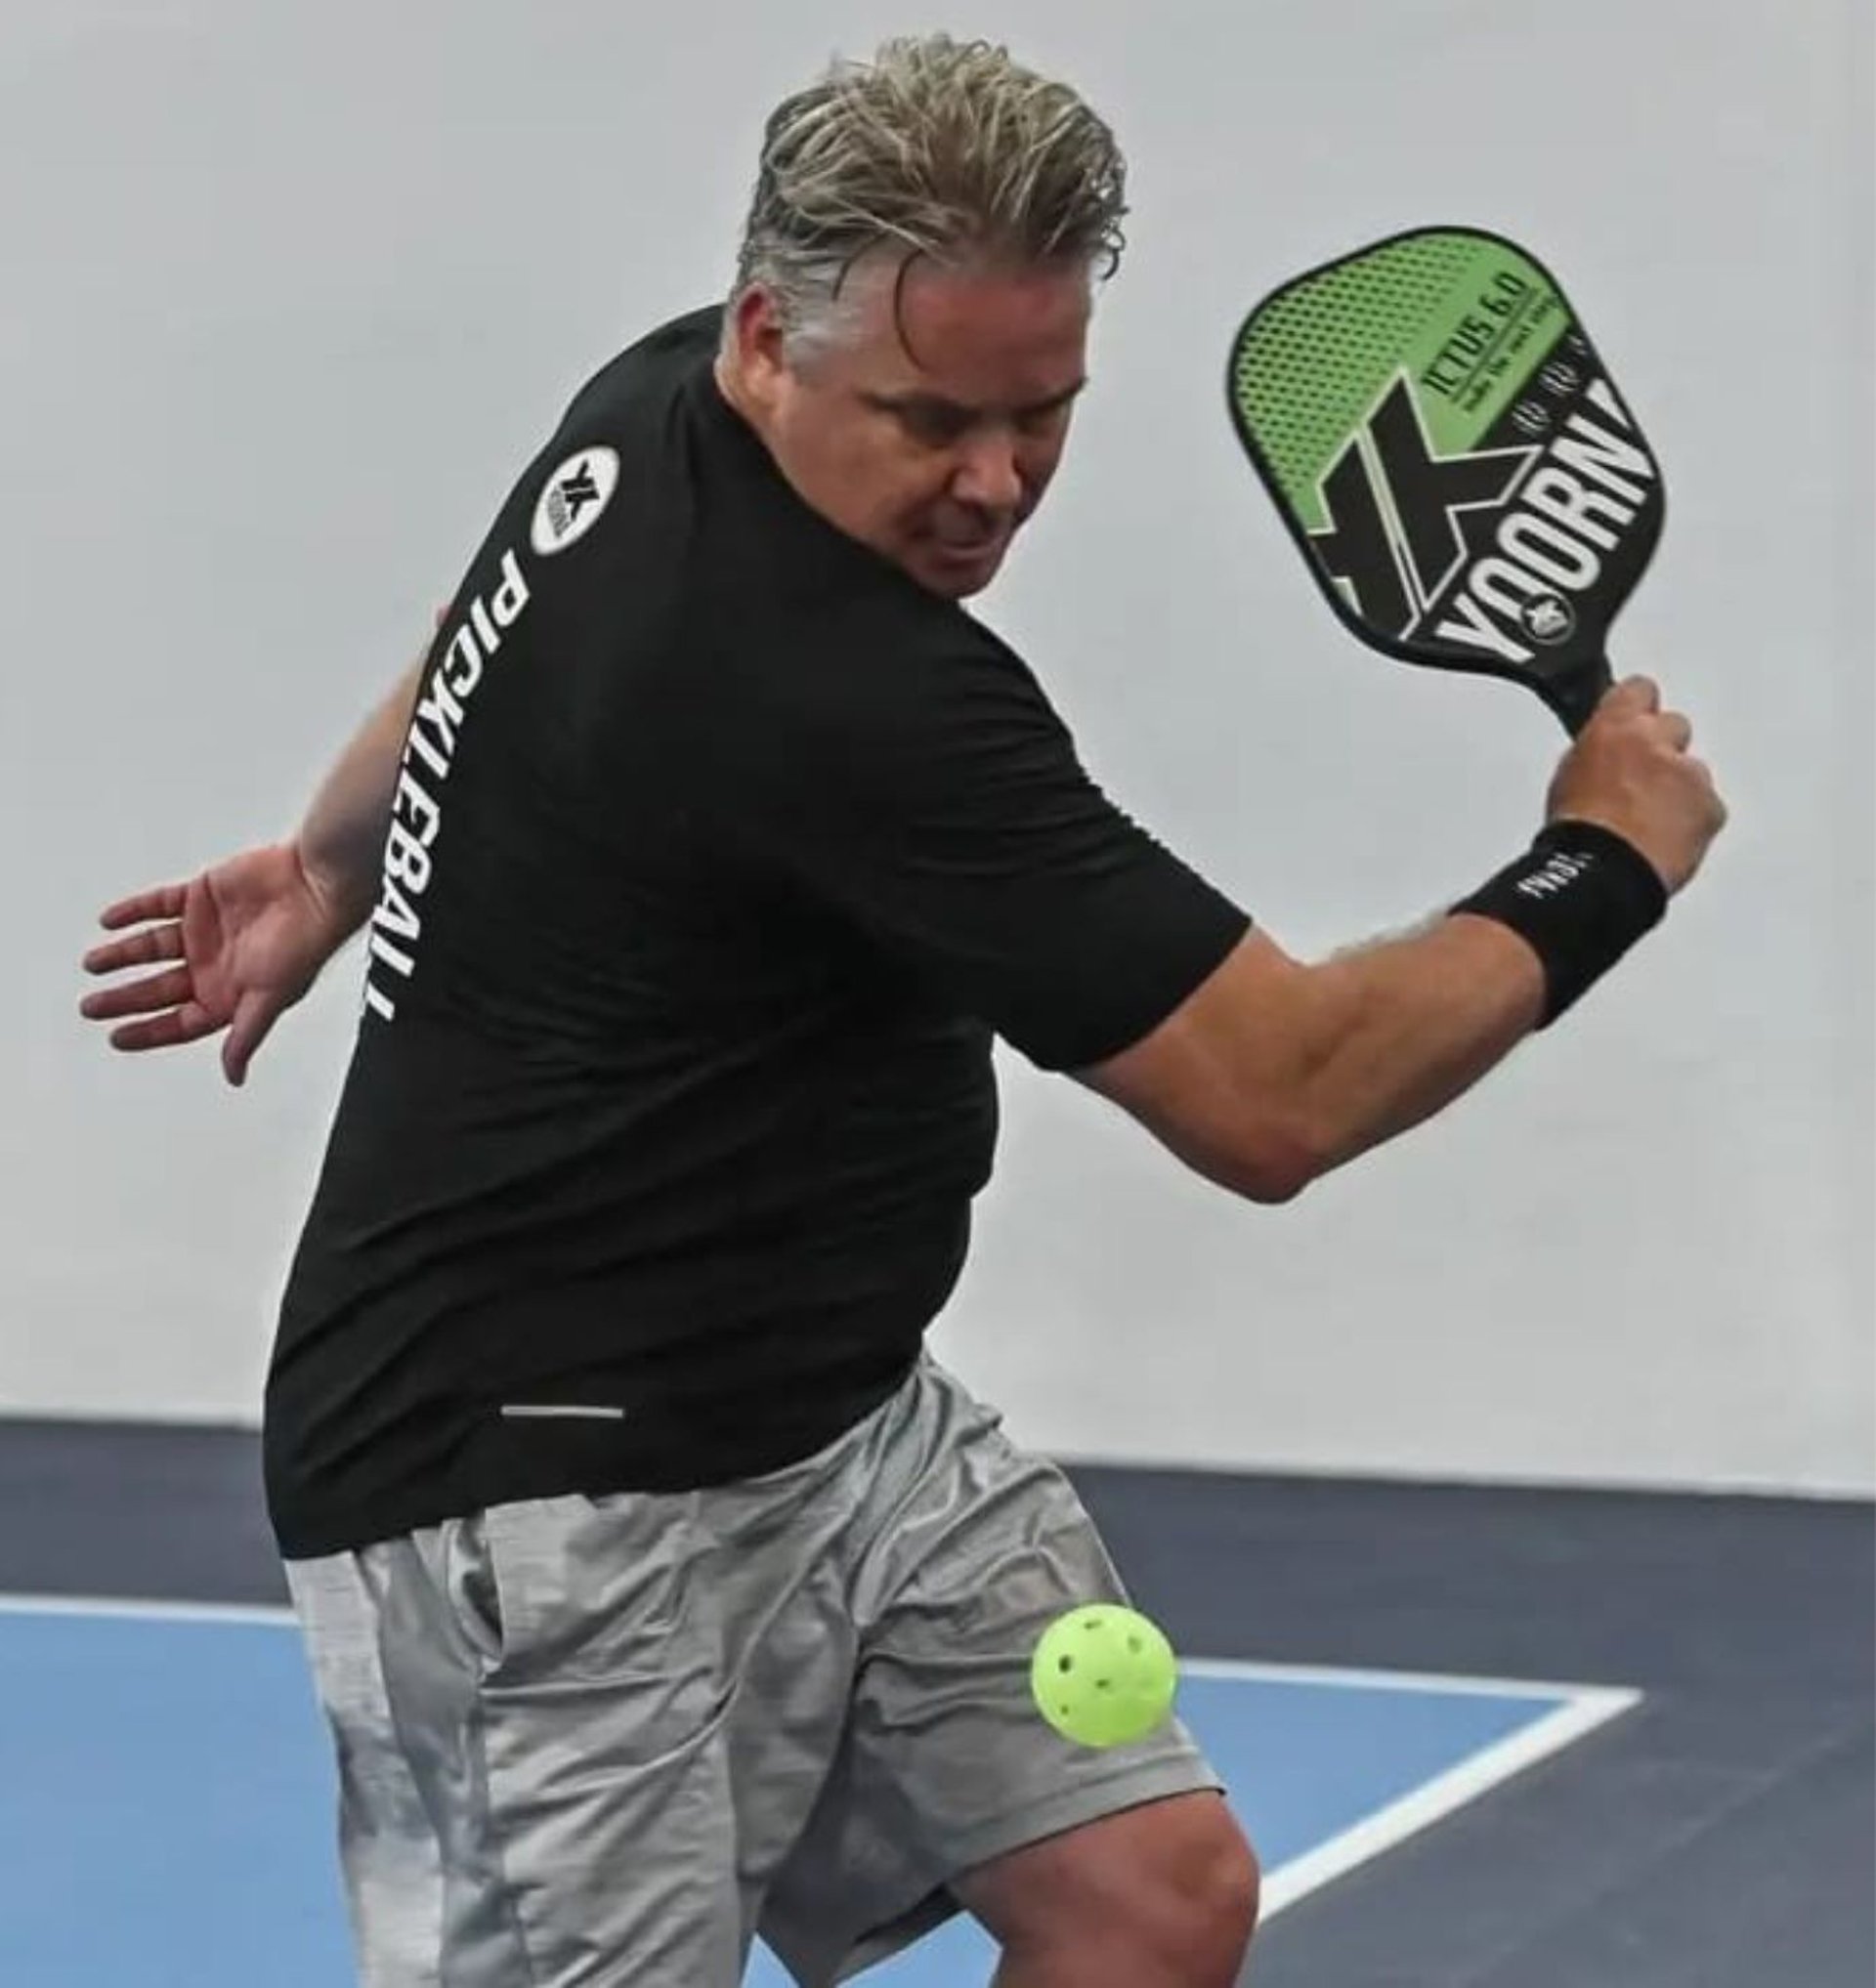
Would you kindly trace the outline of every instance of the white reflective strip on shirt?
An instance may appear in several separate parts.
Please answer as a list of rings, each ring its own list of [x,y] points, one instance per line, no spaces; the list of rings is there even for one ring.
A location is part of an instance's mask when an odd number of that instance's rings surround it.
[[[627,1413],[622,1407],[592,1405],[503,1404],[498,1412],[506,1418],[575,1418],[624,1419]]]

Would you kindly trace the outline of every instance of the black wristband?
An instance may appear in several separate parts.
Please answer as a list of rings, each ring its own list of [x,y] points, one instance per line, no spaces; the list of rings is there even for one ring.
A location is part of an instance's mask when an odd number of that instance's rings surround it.
[[[1584,822],[1553,822],[1538,834],[1529,850],[1451,910],[1490,918],[1517,932],[1537,952],[1546,976],[1547,997],[1539,1028],[1551,1024],[1665,914],[1668,891],[1650,863],[1626,839],[1602,825]]]

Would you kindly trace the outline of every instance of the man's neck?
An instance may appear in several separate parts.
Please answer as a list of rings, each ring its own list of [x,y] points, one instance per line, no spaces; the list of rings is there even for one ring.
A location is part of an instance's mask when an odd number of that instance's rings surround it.
[[[720,351],[714,360],[712,370],[715,387],[725,402],[766,445],[767,440],[750,399],[746,392],[739,370],[732,356]]]

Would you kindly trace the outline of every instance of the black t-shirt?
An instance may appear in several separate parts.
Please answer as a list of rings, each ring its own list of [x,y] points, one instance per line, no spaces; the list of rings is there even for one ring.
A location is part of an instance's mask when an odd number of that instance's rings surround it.
[[[686,317],[623,353],[584,388],[500,511],[438,635],[408,736],[368,941],[359,1037],[284,1299],[266,1401],[266,1468],[273,1522],[289,1557],[335,1551],[514,1498],[705,1485],[777,1467],[832,1440],[901,1381],[962,1266],[971,1200],[989,1175],[996,1129],[993,1032],[1045,1069],[1085,1067],[1139,1039],[1222,960],[1249,921],[1102,795],[1028,668],[977,621],[837,530],[798,499],[711,378],[720,313]]]

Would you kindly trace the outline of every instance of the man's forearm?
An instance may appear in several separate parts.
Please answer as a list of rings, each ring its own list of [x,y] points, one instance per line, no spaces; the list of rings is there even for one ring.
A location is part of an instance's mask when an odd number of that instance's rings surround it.
[[[1306,965],[1255,926],[1173,1012],[1132,1045],[1077,1075],[1137,1118],[1188,1164],[1235,1192],[1261,1203],[1289,1200],[1315,1178],[1429,1117],[1479,1080],[1530,1031],[1554,1022],[1660,920],[1668,902],[1693,875],[1727,815],[1705,766],[1686,755],[1691,730],[1684,713],[1662,711],[1653,682],[1634,677],[1610,690],[1558,766],[1546,794],[1546,825],[1527,849],[1429,927]]]
[[[418,693],[424,658],[418,658],[360,729],[319,785],[295,837],[302,866],[348,934],[364,921],[374,899],[380,862],[410,716]]]
[[[1214,974],[1151,1036],[1083,1077],[1131,1113],[1188,1164],[1234,1192],[1263,1203],[1288,1200],[1316,1177],[1430,1116],[1480,1079],[1539,1021],[1545,994],[1544,970],[1526,943],[1505,927],[1471,915],[1444,918],[1431,928],[1304,965],[1254,928]]]
[[[1447,917],[1414,935],[1359,949],[1305,969],[1315,1024],[1300,1036],[1312,1045],[1307,1062],[1293,1075],[1294,1091],[1307,1138],[1324,1172],[1431,1116],[1477,1081],[1537,1025],[1546,994],[1543,971],[1530,946],[1503,925],[1475,916]]]

